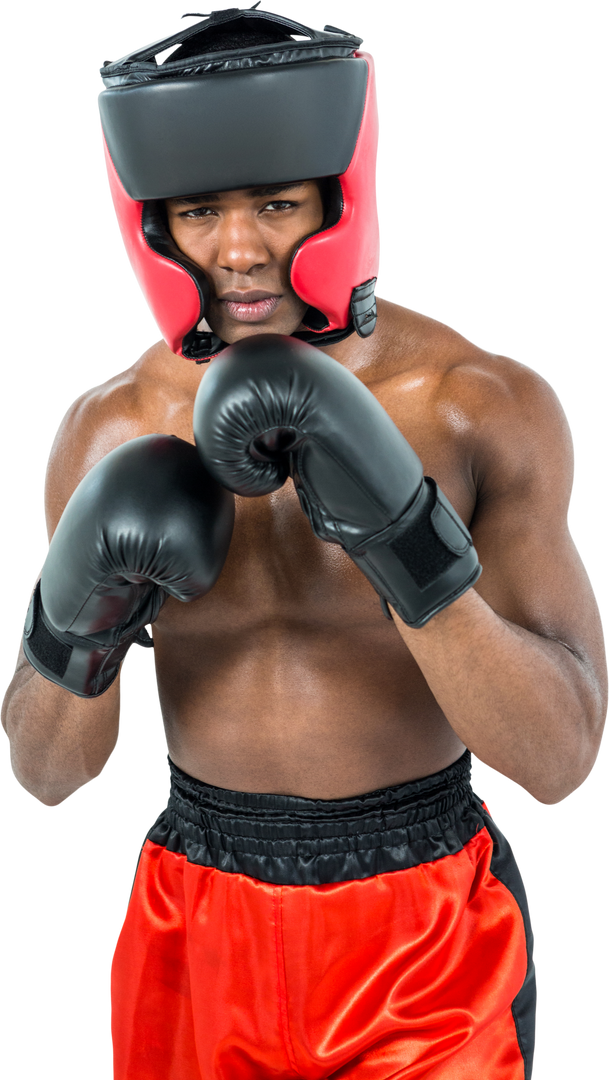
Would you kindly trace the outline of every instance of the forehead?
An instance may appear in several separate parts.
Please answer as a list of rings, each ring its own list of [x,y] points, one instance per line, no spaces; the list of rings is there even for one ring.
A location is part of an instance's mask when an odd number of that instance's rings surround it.
[[[171,206],[191,205],[206,202],[230,202],[253,201],[260,198],[269,198],[290,193],[295,193],[305,194],[312,187],[319,188],[317,180],[303,180],[271,185],[232,189],[227,191],[202,193],[197,195],[179,196],[167,199],[167,203]]]

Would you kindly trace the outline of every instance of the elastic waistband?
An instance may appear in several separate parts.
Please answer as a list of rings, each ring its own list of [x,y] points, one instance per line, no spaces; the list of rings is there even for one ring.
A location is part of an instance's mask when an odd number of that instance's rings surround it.
[[[147,836],[151,841],[186,856],[190,862],[276,884],[297,885],[321,884],[364,878],[429,862],[457,852],[484,826],[481,805],[470,786],[471,758],[467,750],[457,762],[429,777],[344,799],[324,800],[282,795],[232,791],[208,785],[187,775],[170,761],[171,789],[168,806]]]

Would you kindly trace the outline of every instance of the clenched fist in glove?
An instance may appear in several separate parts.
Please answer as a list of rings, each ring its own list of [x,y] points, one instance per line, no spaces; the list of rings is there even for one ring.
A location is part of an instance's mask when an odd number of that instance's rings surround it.
[[[115,679],[130,644],[153,644],[144,627],[155,620],[168,595],[187,602],[202,596],[212,588],[222,568],[230,543],[234,514],[234,497],[209,475],[192,445],[174,436],[150,435],[137,438],[116,448],[94,466],[77,487],[66,506],[50,544],[49,551],[27,615],[23,641],[26,658],[43,676],[81,697],[96,697],[105,691]]]
[[[280,488],[291,475],[302,507],[320,540],[340,544],[383,598],[410,627],[420,627],[474,584],[482,571],[469,532],[434,481],[424,476],[420,459],[371,392],[348,370],[313,347],[290,337],[257,334],[237,342],[212,361],[198,391],[193,420],[196,443],[205,465],[219,482],[242,496],[262,496]]]

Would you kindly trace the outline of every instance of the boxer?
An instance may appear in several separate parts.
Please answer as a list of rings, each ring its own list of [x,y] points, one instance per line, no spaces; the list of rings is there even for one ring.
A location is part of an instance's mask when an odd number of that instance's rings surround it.
[[[469,783],[470,751],[548,804],[566,797],[588,775],[597,753],[607,701],[600,619],[566,524],[572,458],[564,416],[550,388],[527,368],[482,351],[439,323],[375,298],[378,246],[374,192],[375,112],[373,67],[358,38],[330,26],[318,31],[256,9],[219,11],[173,36],[105,66],[101,108],[111,188],[128,253],[164,336],[126,373],[85,395],[67,414],[52,452],[46,495],[52,543],[26,619],[23,652],[2,713],[19,781],[44,803],[55,805],[100,772],[116,741],[121,663],[131,643],[145,643],[150,622],[172,774],[171,800],[146,838],[113,967],[113,1026],[116,1080],[251,1080],[262,1076],[529,1080],[532,1067],[535,995],[531,931],[523,885],[508,845]],[[154,56],[176,48],[160,66]]]

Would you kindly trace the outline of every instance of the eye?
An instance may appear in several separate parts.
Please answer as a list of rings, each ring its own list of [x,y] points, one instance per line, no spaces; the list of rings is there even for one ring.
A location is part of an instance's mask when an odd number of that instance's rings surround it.
[[[212,210],[212,206],[199,206],[193,210],[185,210],[179,212],[178,217],[185,217],[191,220],[196,220],[207,216],[207,212]],[[273,199],[272,202],[266,203],[261,210],[268,210],[269,206],[279,206],[279,211],[271,211],[271,213],[282,213],[287,210],[292,210],[292,206],[299,206],[301,203],[293,202],[289,202],[285,199]]]
[[[179,212],[178,217],[202,217],[205,212],[210,207],[206,206],[198,206],[196,210],[183,210]]]

